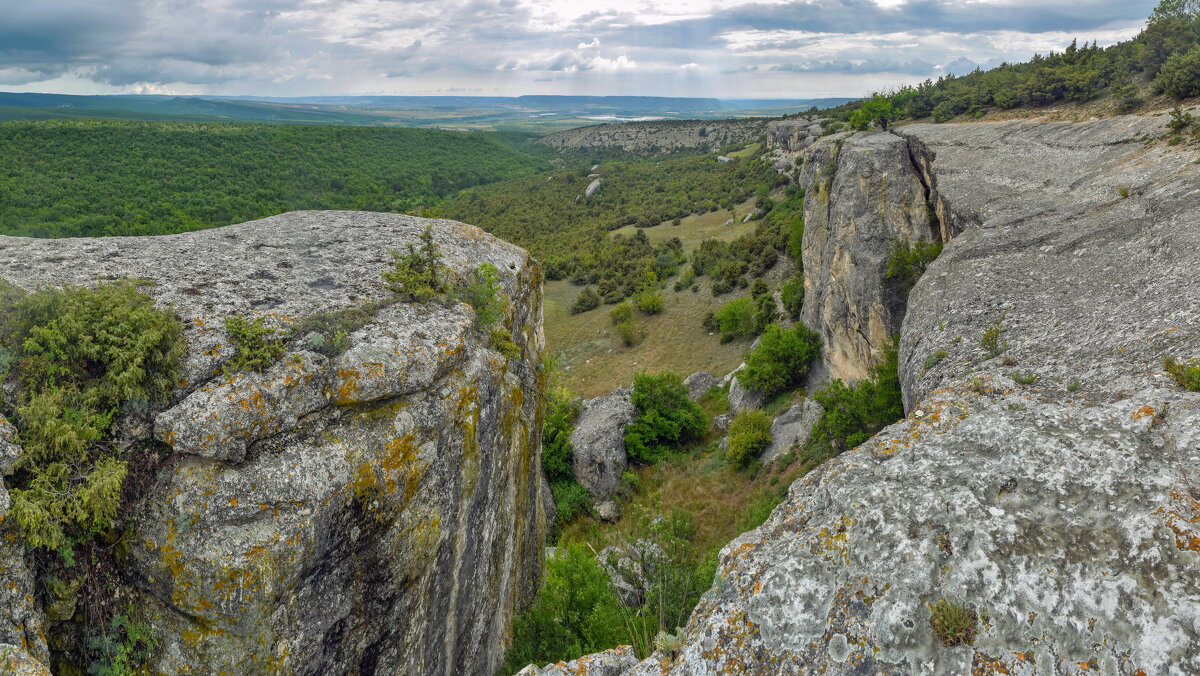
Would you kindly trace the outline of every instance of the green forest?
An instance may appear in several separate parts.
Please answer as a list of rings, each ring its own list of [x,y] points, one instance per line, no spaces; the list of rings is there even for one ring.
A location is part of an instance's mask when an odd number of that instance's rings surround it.
[[[1106,47],[1074,41],[1061,52],[1033,56],[1031,60],[957,76],[952,74],[881,95],[890,102],[890,117],[916,119],[931,118],[936,122],[946,122],[960,115],[981,116],[992,110],[1042,106],[1065,102],[1086,102],[1108,98],[1116,112],[1131,112],[1154,95],[1178,99],[1200,96],[1200,3],[1195,0],[1162,0],[1149,18],[1146,28],[1132,39]],[[859,101],[828,112],[835,116],[853,121],[852,116],[865,102]]]
[[[298,209],[351,209],[400,212],[409,211],[469,187],[548,170],[550,152],[519,134],[467,133],[404,128],[316,127],[241,124],[108,121],[0,122],[0,228],[0,234],[45,237],[168,234],[237,223]]]

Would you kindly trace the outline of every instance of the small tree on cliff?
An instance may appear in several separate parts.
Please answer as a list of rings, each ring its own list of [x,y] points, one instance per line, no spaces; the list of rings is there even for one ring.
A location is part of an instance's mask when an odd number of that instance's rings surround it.
[[[849,119],[851,126],[861,130],[868,129],[873,123],[877,123],[886,132],[889,123],[894,117],[894,108],[891,100],[883,95],[876,94],[863,103],[861,107],[852,114]]]

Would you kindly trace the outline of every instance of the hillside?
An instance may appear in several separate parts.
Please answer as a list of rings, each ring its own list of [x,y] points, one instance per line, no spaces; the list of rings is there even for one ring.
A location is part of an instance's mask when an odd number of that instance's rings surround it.
[[[114,121],[0,122],[0,154],[6,161],[0,176],[0,234],[48,237],[174,233],[230,224],[294,210],[347,208],[405,212],[468,187],[528,175],[548,168],[549,151],[526,142],[524,135],[444,132],[435,130]]]

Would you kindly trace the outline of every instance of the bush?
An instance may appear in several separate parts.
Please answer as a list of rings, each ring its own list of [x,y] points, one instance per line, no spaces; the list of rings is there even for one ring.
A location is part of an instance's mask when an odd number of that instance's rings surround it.
[[[1006,316],[1006,311],[998,315],[996,319],[986,327],[980,339],[979,345],[984,351],[987,359],[993,359],[1009,349],[1009,345],[1007,341],[1002,341],[1001,337],[1004,329],[1003,322]]]
[[[1186,52],[1173,55],[1165,62],[1154,81],[1155,88],[1177,99],[1187,98],[1200,95],[1200,45],[1196,45]]]
[[[716,314],[722,342],[727,342],[736,338],[750,336],[756,334],[756,327],[755,316],[758,309],[756,303],[750,298],[744,297],[732,300],[721,307]]]
[[[116,415],[127,401],[149,402],[163,400],[177,380],[183,355],[182,326],[171,314],[155,308],[152,299],[140,293],[132,282],[102,284],[95,289],[73,288],[41,291],[21,297],[8,296],[0,314],[0,344],[18,356],[16,376],[19,387],[15,420],[23,447],[9,482],[13,514],[30,546],[62,550],[106,530],[118,512],[126,465],[106,438]]]
[[[438,248],[433,239],[432,227],[427,225],[420,236],[421,244],[419,248],[409,243],[405,253],[393,251],[393,266],[382,274],[387,287],[403,301],[420,303],[427,302],[444,292],[444,273]]]
[[[1182,388],[1192,391],[1200,392],[1200,359],[1193,359],[1189,362],[1185,364],[1177,361],[1171,357],[1164,358],[1164,367]]]
[[[616,323],[614,329],[625,347],[631,347],[637,344],[642,339],[642,332],[640,327],[636,320],[630,319]]]
[[[249,321],[238,314],[225,318],[225,328],[235,347],[235,353],[224,365],[225,372],[229,374],[246,371],[263,371],[278,361],[286,351],[286,344],[278,330],[265,326],[261,317]]]
[[[711,310],[707,312],[702,320],[702,328],[710,332],[717,332],[720,328],[720,323],[715,312]]]
[[[609,314],[611,320],[614,325],[633,320],[633,307],[627,302],[623,302],[613,307]]]
[[[812,462],[819,462],[860,444],[888,425],[902,418],[904,414],[898,371],[897,349],[893,346],[885,355],[883,362],[874,368],[868,378],[849,387],[838,378],[813,394],[813,398],[825,409],[814,426],[812,436],[804,450],[805,457]]]
[[[665,307],[664,299],[659,293],[651,291],[647,291],[640,294],[636,297],[636,306],[639,311],[651,315],[661,313]]]
[[[972,645],[977,631],[977,613],[971,608],[957,605],[943,598],[930,606],[931,616],[930,622],[932,634],[941,640],[944,646],[949,647],[964,645]]]
[[[707,418],[697,404],[689,399],[687,391],[679,375],[671,372],[666,372],[656,375],[641,373],[635,375],[632,399],[636,412],[636,422],[627,426],[625,432],[625,441],[627,453],[632,460],[647,464],[655,463],[672,450],[678,448],[686,441],[702,436],[708,428]]]
[[[572,306],[570,310],[571,314],[577,314],[594,309],[600,305],[601,300],[599,295],[590,287],[585,287]]]
[[[755,308],[754,321],[754,334],[761,334],[766,328],[774,323],[778,317],[778,312],[775,299],[772,294],[768,293],[754,297]]]
[[[796,275],[783,284],[781,288],[781,300],[785,310],[792,320],[798,320],[802,312],[805,294],[803,277],[800,275]]]
[[[504,318],[505,300],[500,281],[499,269],[489,263],[483,263],[476,268],[459,293],[462,300],[472,306],[476,314],[475,324],[477,328],[488,329]]]
[[[899,239],[894,241],[889,250],[885,275],[890,279],[897,281],[902,291],[906,294],[913,288],[930,263],[939,256],[944,245],[940,240],[924,242],[920,241],[910,242],[906,239]]]
[[[738,372],[736,376],[741,383],[748,388],[760,391],[770,397],[800,382],[809,369],[811,362],[820,355],[821,343],[820,336],[800,322],[790,329],[783,329],[775,325],[768,326],[757,348],[747,356],[745,368]]]
[[[770,445],[772,438],[770,431],[772,421],[765,411],[755,409],[740,411],[731,423],[728,432],[728,441],[729,447],[726,456],[729,461],[740,467],[745,467]]]
[[[542,465],[548,481],[552,484],[574,480],[572,465],[572,450],[570,440],[580,409],[565,390],[556,389],[547,393],[542,435],[543,450],[542,455]]]
[[[1182,133],[1195,123],[1195,117],[1189,113],[1183,111],[1181,107],[1177,105],[1170,111],[1171,120],[1166,125],[1169,130],[1177,134]]]
[[[512,624],[512,646],[506,654],[502,673],[514,673],[527,664],[544,664],[561,660],[570,660],[589,653],[601,651],[628,642],[628,632],[617,597],[611,588],[608,576],[582,544],[572,543],[558,547],[554,556],[547,559],[544,586],[532,607],[515,617]]]

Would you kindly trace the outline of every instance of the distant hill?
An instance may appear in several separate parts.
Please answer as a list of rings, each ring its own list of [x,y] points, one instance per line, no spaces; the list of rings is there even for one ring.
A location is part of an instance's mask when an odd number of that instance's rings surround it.
[[[109,119],[209,121],[241,121],[284,124],[433,127],[460,130],[493,130],[551,132],[597,123],[652,119],[717,119],[733,117],[777,116],[807,110],[812,107],[825,108],[847,103],[853,99],[764,99],[724,100],[713,98],[679,98],[632,96],[570,96],[536,95],[513,97],[425,96],[321,96],[307,97],[108,95],[81,96],[31,93],[0,93],[0,120]]]

